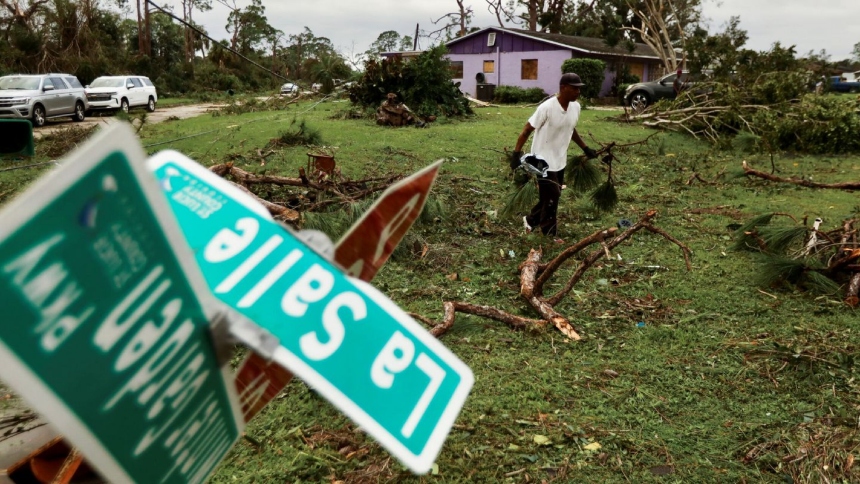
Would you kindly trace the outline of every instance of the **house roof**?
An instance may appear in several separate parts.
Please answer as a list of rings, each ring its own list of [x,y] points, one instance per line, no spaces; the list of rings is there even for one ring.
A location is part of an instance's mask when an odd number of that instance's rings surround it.
[[[609,47],[603,39],[532,31],[521,29],[494,27],[488,27],[481,30],[450,41],[446,45],[451,45],[470,37],[478,35],[488,30],[503,31],[516,35],[541,41],[586,53],[619,56],[629,56],[642,58],[659,59],[659,57],[652,48],[643,43],[636,43],[632,52],[621,46]]]

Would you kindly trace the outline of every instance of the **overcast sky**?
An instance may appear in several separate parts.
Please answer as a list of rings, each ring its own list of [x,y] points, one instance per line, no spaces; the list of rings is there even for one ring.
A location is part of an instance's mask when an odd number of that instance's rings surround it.
[[[784,46],[795,45],[799,54],[826,50],[832,61],[850,58],[854,44],[860,42],[860,0],[723,0],[719,3],[714,0],[705,0],[704,14],[709,20],[710,33],[720,31],[730,16],[740,16],[740,27],[748,32],[749,38],[746,47],[757,50],[769,50],[773,43],[779,41]],[[393,30],[400,34],[413,36],[417,24],[425,31],[435,30],[440,27],[431,22],[458,8],[455,0],[263,0],[269,24],[289,35],[300,33],[306,26],[318,37],[328,37],[343,55],[364,52],[382,31]],[[217,39],[228,38],[225,26],[229,9],[215,1],[210,12],[195,14],[195,21],[204,25],[211,36]],[[472,26],[483,27],[498,25],[494,18],[486,11],[485,0],[465,0],[476,10]],[[163,5],[179,5],[179,0],[161,0]],[[240,8],[250,4],[249,0],[235,0]],[[420,47],[427,47],[430,42],[422,38]]]

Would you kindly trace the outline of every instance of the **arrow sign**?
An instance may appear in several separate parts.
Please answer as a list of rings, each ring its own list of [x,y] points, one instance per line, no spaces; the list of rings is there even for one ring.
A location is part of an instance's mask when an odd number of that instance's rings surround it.
[[[271,358],[303,379],[365,429],[414,472],[423,473],[430,469],[473,383],[473,375],[465,364],[375,288],[348,276],[296,239],[289,230],[272,221],[261,206],[219,177],[176,152],[161,152],[148,162],[163,187],[197,261],[214,294],[228,306],[276,338],[279,343]],[[260,335],[236,324],[234,334],[258,352],[270,349],[260,345]]]
[[[336,244],[334,261],[347,269],[347,273],[364,281],[372,280],[391,255],[402,238],[420,215],[442,162],[440,160],[390,187]]]
[[[369,283],[391,255],[400,241],[420,215],[442,163],[440,160],[389,187],[341,239],[335,248],[334,262],[342,267],[349,267],[355,269],[350,275]],[[292,378],[291,373],[282,367],[275,365],[256,353],[252,353],[242,362],[235,379],[240,396],[246,423],[279,394]]]
[[[239,436],[242,425],[228,367],[217,356],[210,328],[217,302],[212,300],[153,177],[144,168],[144,155],[133,133],[126,125],[115,125],[102,132],[53,172],[5,208],[0,217],[0,295],[4,321],[0,326],[0,376],[70,439],[109,482],[166,483],[198,483],[204,481]]]

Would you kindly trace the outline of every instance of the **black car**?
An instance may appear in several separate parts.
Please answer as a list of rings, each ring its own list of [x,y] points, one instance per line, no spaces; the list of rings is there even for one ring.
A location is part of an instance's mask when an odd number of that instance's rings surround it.
[[[625,104],[636,110],[640,110],[657,101],[664,99],[673,99],[677,96],[673,87],[677,74],[671,73],[655,81],[643,82],[630,85],[625,92],[624,100]],[[689,88],[690,84],[695,82],[699,79],[693,79],[687,71],[683,71],[681,75],[681,80],[685,89]]]

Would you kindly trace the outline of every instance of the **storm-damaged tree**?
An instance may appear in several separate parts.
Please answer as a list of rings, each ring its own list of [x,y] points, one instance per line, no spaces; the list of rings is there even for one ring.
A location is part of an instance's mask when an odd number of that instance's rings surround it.
[[[201,40],[207,40],[199,36],[192,26],[199,30],[203,30],[202,26],[194,25],[193,18],[193,12],[196,10],[202,12],[208,11],[212,9],[212,5],[211,0],[182,0],[182,13],[183,19],[186,23],[184,30],[185,62],[192,62],[194,58],[198,46],[201,46]],[[204,41],[203,45],[207,45]]]
[[[275,30],[268,22],[262,0],[251,0],[251,4],[242,9],[235,8],[229,14],[225,28],[228,33],[232,33],[230,44],[231,48],[245,55],[249,54],[265,46]]]
[[[438,40],[464,36],[468,31],[468,26],[471,22],[474,15],[473,7],[465,5],[465,0],[455,0],[458,7],[456,11],[448,13],[431,22],[435,25],[443,25],[437,29],[427,33],[427,37]]]

